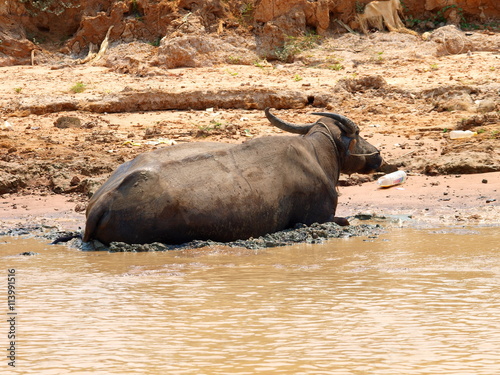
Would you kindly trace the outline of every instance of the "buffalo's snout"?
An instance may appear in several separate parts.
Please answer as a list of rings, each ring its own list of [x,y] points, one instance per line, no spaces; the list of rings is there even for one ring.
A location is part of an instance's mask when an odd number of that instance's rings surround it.
[[[364,166],[361,171],[357,172],[359,173],[368,174],[372,173],[376,171],[383,165],[384,161],[380,154],[378,150],[374,152],[366,155],[365,157],[365,161]]]
[[[368,167],[372,169],[372,171],[376,171],[377,169],[381,167],[381,166],[384,162],[383,158],[381,157],[380,152],[377,152],[377,153],[368,159],[367,162]]]
[[[379,150],[374,146],[358,135],[355,145],[357,146],[351,151],[346,163],[346,169],[353,173],[369,174],[375,172],[384,162]]]

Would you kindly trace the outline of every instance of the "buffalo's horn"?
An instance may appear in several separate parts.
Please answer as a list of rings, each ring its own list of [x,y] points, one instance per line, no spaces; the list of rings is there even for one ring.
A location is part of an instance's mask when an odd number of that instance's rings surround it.
[[[300,124],[302,125],[290,123],[280,119],[270,113],[270,108],[265,108],[265,114],[267,118],[271,124],[285,131],[293,133],[302,134],[306,134],[316,123],[310,124]]]
[[[345,135],[354,136],[359,131],[359,127],[350,119],[342,115],[333,113],[311,113],[314,115],[329,117],[339,122],[343,126],[338,126],[347,134]]]

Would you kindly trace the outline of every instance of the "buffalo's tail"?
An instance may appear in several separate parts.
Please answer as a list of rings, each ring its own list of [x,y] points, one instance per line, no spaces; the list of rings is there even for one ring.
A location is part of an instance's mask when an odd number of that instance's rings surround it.
[[[93,205],[89,211],[87,212],[87,216],[85,229],[84,234],[82,240],[83,242],[87,242],[92,239],[104,213],[104,205]]]

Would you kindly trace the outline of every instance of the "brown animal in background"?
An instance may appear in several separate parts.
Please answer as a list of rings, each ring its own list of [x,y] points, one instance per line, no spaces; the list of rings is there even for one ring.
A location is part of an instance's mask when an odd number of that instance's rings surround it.
[[[379,30],[383,30],[384,23],[389,31],[402,32],[417,35],[417,33],[406,28],[402,22],[398,14],[398,11],[402,11],[402,6],[400,0],[388,0],[384,1],[376,0],[367,4],[364,10],[364,13],[357,15],[357,19],[363,32],[366,34],[368,31],[368,25],[370,24]]]

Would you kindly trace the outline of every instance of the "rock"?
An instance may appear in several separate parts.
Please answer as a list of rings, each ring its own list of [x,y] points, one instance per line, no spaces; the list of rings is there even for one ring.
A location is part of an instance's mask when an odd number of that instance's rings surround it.
[[[462,152],[445,154],[440,156],[439,162],[429,160],[424,162],[425,166],[423,169],[423,173],[428,175],[451,174],[468,174],[481,173],[496,172],[500,171],[500,156],[496,155],[493,153],[468,151],[467,149]]]
[[[496,103],[494,99],[490,98],[486,98],[486,99],[476,101],[477,107],[477,111],[483,113],[491,112],[495,111],[496,107]]]
[[[161,40],[158,50],[158,63],[168,68],[209,66],[220,63],[228,63],[232,59],[237,58],[240,65],[250,65],[257,59],[257,55],[252,52],[252,46],[242,38],[236,37],[225,40],[215,36],[207,35],[186,35],[177,37],[166,37]]]
[[[479,16],[482,21],[488,16],[491,17],[500,17],[500,8],[498,4],[498,0],[425,0],[425,11],[437,11],[448,7],[448,10],[443,14],[450,22],[453,15],[451,11],[454,10],[458,13],[467,14]],[[416,4],[413,6],[408,5],[412,8],[418,8],[420,4]],[[411,10],[416,11],[416,9]]]
[[[455,128],[457,130],[469,130],[475,127],[484,126],[497,123],[500,119],[500,115],[494,111],[489,113],[481,114],[472,116],[468,118],[462,118],[457,124]]]
[[[254,18],[256,22],[264,23],[273,21],[284,16],[287,18],[291,15],[293,17],[303,17],[309,26],[315,28],[317,33],[321,35],[325,33],[330,24],[330,12],[334,10],[336,6],[333,1],[325,0],[312,1],[302,0],[260,0],[255,7]],[[288,29],[284,29],[283,32],[289,31]],[[301,13],[298,16],[297,12]]]
[[[292,51],[285,51],[285,44],[291,38],[300,36],[304,33],[306,26],[306,20],[304,12],[299,8],[292,8],[288,13],[274,19],[256,28],[256,43],[257,53],[261,58],[272,59],[278,59],[289,62],[293,60],[293,56]]]
[[[468,93],[459,91],[458,92],[450,91],[440,96],[434,101],[436,111],[456,111],[454,110],[463,111],[473,111],[474,103],[471,97]]]
[[[81,126],[81,121],[79,118],[71,116],[62,116],[58,118],[54,124],[54,126],[60,129],[75,128],[80,128]]]
[[[84,212],[86,209],[86,205],[82,203],[79,203],[75,206],[74,211],[77,212]]]
[[[26,181],[22,177],[18,175],[14,175],[10,173],[0,170],[0,194],[13,193],[26,186]],[[0,168],[4,168],[2,165]]]
[[[70,182],[70,186],[77,186],[79,185],[81,181],[79,177],[77,176],[73,176],[73,177]]]
[[[100,7],[95,6],[94,10],[81,15],[81,20],[78,29],[72,38],[67,41],[65,45],[65,51],[71,51],[74,53],[79,53],[91,43],[98,45],[103,41],[110,26],[114,26],[110,37],[110,41],[116,40],[123,32],[125,28],[125,23],[123,21],[124,15],[129,9],[128,5],[124,2],[113,2],[106,11],[97,11]]]
[[[348,78],[340,79],[336,84],[335,88],[345,90],[351,93],[360,92],[365,92],[366,90],[373,89],[377,90],[381,89],[385,89],[387,87],[387,83],[383,77],[379,75],[368,76],[357,78]]]
[[[453,25],[449,25],[440,28],[431,33],[430,40],[435,42],[439,44],[437,52],[437,56],[466,53],[470,51],[474,51],[474,46],[471,40],[463,32]]]
[[[26,33],[22,27],[14,22],[9,18],[0,14],[0,66],[21,65],[31,64],[31,54],[33,50],[38,49],[38,47],[30,41],[26,39]]]

